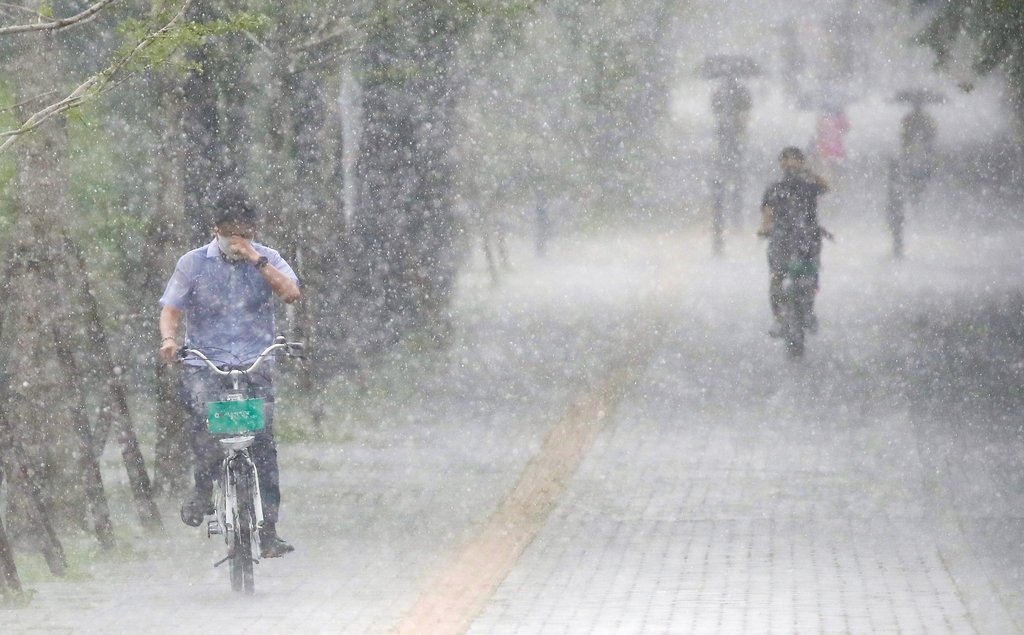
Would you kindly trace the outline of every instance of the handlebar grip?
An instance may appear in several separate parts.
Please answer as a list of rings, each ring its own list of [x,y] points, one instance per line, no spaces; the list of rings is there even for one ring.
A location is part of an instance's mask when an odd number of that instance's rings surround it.
[[[304,348],[304,344],[300,342],[291,342],[293,343],[288,343],[288,345],[289,349],[294,350],[303,350]]]

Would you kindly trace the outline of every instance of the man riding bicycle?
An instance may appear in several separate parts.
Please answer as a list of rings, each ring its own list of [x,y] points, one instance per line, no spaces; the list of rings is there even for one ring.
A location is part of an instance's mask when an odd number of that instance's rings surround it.
[[[804,153],[797,147],[786,147],[781,153],[779,159],[784,178],[769,187],[765,192],[761,209],[762,223],[757,235],[769,238],[768,253],[771,309],[777,324],[768,332],[774,337],[781,337],[783,333],[781,322],[782,285],[786,275],[787,267],[796,260],[805,260],[813,263],[813,287],[816,294],[818,287],[818,269],[820,265],[821,240],[823,236],[832,239],[832,235],[819,224],[817,212],[817,198],[829,190],[823,179],[806,168]],[[813,311],[807,316],[807,330],[813,333],[817,328],[817,321]]]
[[[174,361],[179,348],[176,337],[181,318],[185,318],[184,346],[202,351],[217,366],[250,365],[275,339],[274,295],[287,304],[300,299],[297,276],[277,251],[254,242],[258,215],[244,196],[227,194],[215,204],[212,242],[181,257],[160,301],[161,359]],[[198,527],[213,507],[212,496],[214,478],[223,459],[223,451],[207,429],[206,402],[216,401],[218,394],[232,387],[230,380],[219,376],[197,359],[186,359],[180,397],[190,416],[190,433],[194,458],[194,488],[180,509],[183,523]],[[250,451],[257,470],[263,505],[264,524],[259,535],[263,558],[279,557],[294,549],[276,534],[280,496],[276,446],[273,435],[273,364],[267,364],[251,376],[251,388],[264,402],[265,429],[257,432]]]

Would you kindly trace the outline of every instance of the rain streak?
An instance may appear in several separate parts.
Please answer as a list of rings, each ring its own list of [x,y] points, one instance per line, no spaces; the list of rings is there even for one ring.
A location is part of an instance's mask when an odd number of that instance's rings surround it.
[[[259,0],[13,0],[0,5],[0,627],[2,635],[350,634],[383,635],[912,634],[1009,635],[1024,629],[1024,3],[987,0]]]

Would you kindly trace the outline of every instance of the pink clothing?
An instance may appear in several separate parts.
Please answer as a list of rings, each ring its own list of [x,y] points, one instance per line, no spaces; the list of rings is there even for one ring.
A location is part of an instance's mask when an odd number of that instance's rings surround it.
[[[844,142],[844,136],[850,130],[849,121],[845,112],[823,114],[818,120],[815,147],[816,154],[820,159],[830,161],[843,161],[846,157]]]

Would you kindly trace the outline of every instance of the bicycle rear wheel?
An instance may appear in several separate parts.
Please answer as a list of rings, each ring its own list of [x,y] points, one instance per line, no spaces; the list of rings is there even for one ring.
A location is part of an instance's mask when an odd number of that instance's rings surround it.
[[[788,357],[793,360],[802,358],[804,353],[805,327],[803,309],[800,296],[801,290],[795,282],[789,286],[783,311],[783,324]]]
[[[805,336],[804,327],[801,320],[796,316],[791,315],[790,322],[787,326],[787,335],[786,339],[787,345],[787,351],[790,359],[799,359],[803,357]]]
[[[235,488],[237,504],[237,514],[232,553],[229,563],[231,578],[232,589],[247,594],[254,594],[254,579],[252,549],[255,526],[255,516],[253,508],[253,493],[252,474],[250,470],[244,469],[235,473]]]

